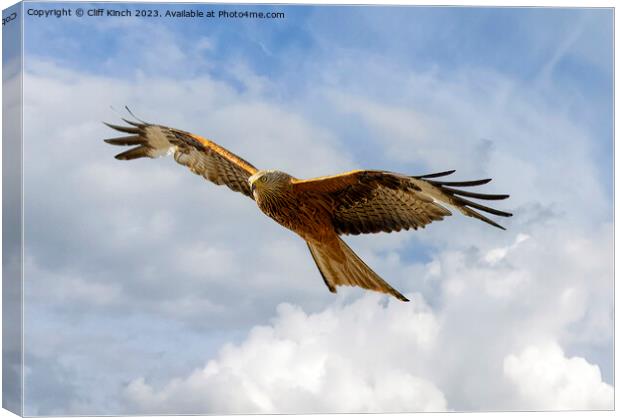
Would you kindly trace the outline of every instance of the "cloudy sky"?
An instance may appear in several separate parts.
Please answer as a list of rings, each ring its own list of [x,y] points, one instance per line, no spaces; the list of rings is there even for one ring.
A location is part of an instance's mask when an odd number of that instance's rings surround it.
[[[612,269],[612,11],[603,9],[528,9],[269,6],[268,11],[285,12],[285,19],[48,18],[26,17],[24,93],[25,280],[25,414],[53,414],[362,412],[605,409],[613,408]],[[500,207],[515,213],[505,232],[457,215],[420,231],[345,238],[352,248],[384,278],[413,300],[409,304],[358,289],[341,288],[336,296],[327,291],[302,240],[261,214],[250,199],[208,183],[168,159],[120,162],[112,158],[117,151],[100,140],[115,136],[101,121],[118,121],[116,110],[127,104],[142,118],[207,136],[261,168],[278,168],[299,177],[325,175],[356,168],[376,168],[414,174],[455,169],[457,179],[494,178],[484,191],[512,194]],[[193,6],[204,10],[240,10],[239,6]],[[28,3],[27,7],[49,9],[52,5]]]

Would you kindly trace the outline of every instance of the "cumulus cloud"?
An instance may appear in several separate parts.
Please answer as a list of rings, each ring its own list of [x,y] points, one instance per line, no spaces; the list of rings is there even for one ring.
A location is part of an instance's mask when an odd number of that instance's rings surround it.
[[[410,305],[391,302],[384,306],[377,295],[363,297],[349,305],[335,306],[316,314],[307,314],[299,308],[284,304],[279,306],[278,315],[271,326],[255,327],[241,345],[226,345],[216,359],[209,361],[205,367],[184,378],[174,379],[161,388],[154,388],[142,378],[135,379],[126,387],[125,396],[138,413],[284,413],[437,411],[446,410],[446,398],[431,380],[419,376],[410,367],[418,356],[425,356],[435,348],[438,326],[437,319],[419,297]]]
[[[308,313],[298,306],[281,305],[271,325],[255,327],[241,344],[227,344],[205,367],[158,385],[138,376],[123,391],[129,409],[143,413],[170,413],[177,411],[199,413],[389,412],[454,410],[609,409],[613,406],[613,387],[603,380],[599,368],[582,357],[566,358],[558,342],[547,344],[540,343],[551,337],[569,344],[577,336],[607,330],[606,342],[611,338],[611,300],[598,294],[611,286],[610,228],[579,237],[572,232],[570,242],[563,237],[543,234],[530,236],[518,235],[510,245],[461,251],[445,250],[425,266],[409,266],[402,262],[395,270],[420,273],[417,279],[422,290],[429,281],[439,281],[439,298],[431,308],[420,293],[409,293],[414,302],[404,304],[369,294],[351,303],[343,301],[316,313]],[[583,319],[591,316],[606,323],[596,325]],[[534,388],[528,382],[544,378]]]
[[[612,386],[602,381],[599,367],[591,364],[581,357],[573,357],[567,358],[559,345],[555,343],[548,343],[540,346],[529,346],[520,353],[507,356],[504,361],[504,372],[506,376],[517,388],[523,407],[528,409],[559,410],[597,410],[602,409],[609,410],[613,408],[614,392]]]

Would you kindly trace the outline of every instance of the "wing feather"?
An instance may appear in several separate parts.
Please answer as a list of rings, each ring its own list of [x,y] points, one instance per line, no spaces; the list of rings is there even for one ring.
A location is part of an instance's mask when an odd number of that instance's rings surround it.
[[[116,138],[106,139],[105,142],[114,145],[139,145],[115,156],[119,160],[129,160],[146,157],[155,158],[172,154],[176,162],[187,167],[193,172],[218,185],[225,185],[234,191],[240,192],[252,198],[253,196],[248,183],[248,178],[258,171],[253,165],[212,141],[184,131],[160,125],[135,122],[123,119],[127,123],[132,126],[122,126],[105,123],[109,127],[121,132],[134,135]]]
[[[444,205],[454,206],[466,216],[471,216],[495,226],[504,229],[500,225],[472,209],[478,209],[498,216],[511,217],[510,213],[487,207],[463,198],[461,196],[485,200],[497,200],[506,199],[508,195],[493,195],[469,192],[444,186],[445,185],[465,187],[486,184],[489,179],[459,182],[442,182],[426,179],[446,176],[453,173],[453,170],[421,176],[412,177],[390,172],[357,170],[337,175],[305,180],[297,180],[292,183],[299,192],[317,195],[329,202],[334,226],[338,234],[350,234],[355,235],[365,233],[387,232],[423,228],[432,222],[441,220],[452,213]]]
[[[512,213],[495,209],[461,197],[464,196],[484,200],[501,200],[506,199],[510,196],[506,194],[491,194],[475,193],[445,186],[461,186],[466,187],[480,185],[488,183],[490,179],[477,180],[460,182],[451,182],[431,180],[427,180],[428,176],[415,176],[410,178],[423,192],[435,200],[454,207],[458,209],[463,215],[473,217],[498,228],[505,230],[505,228],[494,221],[476,211],[475,209],[483,211],[497,216],[506,217],[511,217]]]

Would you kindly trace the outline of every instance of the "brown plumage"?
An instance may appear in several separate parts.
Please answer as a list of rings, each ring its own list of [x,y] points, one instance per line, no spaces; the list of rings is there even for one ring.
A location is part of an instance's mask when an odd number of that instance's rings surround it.
[[[364,263],[338,235],[388,232],[421,228],[452,214],[443,204],[452,206],[465,215],[476,218],[499,228],[504,228],[478,211],[505,217],[513,215],[470,201],[464,197],[486,200],[504,200],[509,196],[476,193],[454,188],[477,186],[488,183],[490,179],[456,182],[434,180],[454,173],[450,171],[419,176],[409,176],[385,171],[357,170],[332,176],[301,180],[279,171],[258,169],[246,161],[211,141],[187,132],[163,126],[123,119],[131,126],[106,125],[118,131],[132,135],[104,140],[109,144],[134,147],[117,155],[116,159],[127,160],[146,157],[153,158],[171,154],[176,161],[215,184],[224,185],[253,199],[265,214],[304,239],[328,289],[335,294],[337,286],[356,286],[393,295],[404,302],[409,300],[392,287]]]

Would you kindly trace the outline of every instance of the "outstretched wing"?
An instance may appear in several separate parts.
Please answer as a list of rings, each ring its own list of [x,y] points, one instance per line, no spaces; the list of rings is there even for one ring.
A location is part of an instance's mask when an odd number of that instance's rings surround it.
[[[506,199],[509,195],[497,195],[474,193],[454,188],[480,185],[488,183],[490,179],[461,182],[442,182],[429,179],[452,174],[454,171],[412,177],[383,171],[371,171],[357,170],[338,175],[305,180],[294,180],[294,186],[298,192],[308,194],[308,198],[320,199],[327,204],[332,214],[334,228],[338,234],[353,234],[387,232],[421,228],[434,221],[438,221],[452,213],[441,204],[453,206],[467,216],[474,217],[502,229],[505,229],[495,222],[475,211],[476,209],[504,217],[512,216],[511,214],[484,206],[466,199],[461,196],[485,200],[495,200]]]
[[[110,128],[131,135],[122,137],[104,140],[109,144],[123,146],[136,146],[115,156],[118,160],[129,160],[146,157],[155,158],[172,154],[178,163],[186,166],[193,172],[218,185],[225,185],[234,191],[240,192],[252,198],[253,196],[248,183],[248,178],[258,171],[253,165],[210,140],[201,137],[181,130],[143,122],[139,123],[123,119],[131,126],[119,126],[106,123]]]

